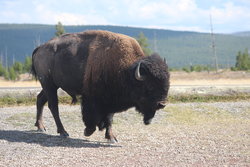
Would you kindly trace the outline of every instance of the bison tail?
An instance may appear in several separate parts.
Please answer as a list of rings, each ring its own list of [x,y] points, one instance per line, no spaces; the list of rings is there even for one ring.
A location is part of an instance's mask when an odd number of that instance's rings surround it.
[[[30,73],[37,79],[37,75],[34,67],[33,61],[32,60],[32,64]]]
[[[34,65],[34,56],[37,51],[39,47],[38,47],[33,51],[32,56],[32,63],[30,72],[36,79],[37,81],[37,75]]]

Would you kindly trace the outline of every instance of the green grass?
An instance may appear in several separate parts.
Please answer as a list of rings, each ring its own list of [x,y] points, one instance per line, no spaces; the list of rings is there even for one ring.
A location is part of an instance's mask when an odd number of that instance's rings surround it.
[[[27,105],[31,105],[36,103],[36,98],[25,98],[27,97],[16,98],[7,96],[5,97],[1,97],[0,100],[0,107],[12,106]]]
[[[229,101],[233,101],[250,100],[250,94],[236,94],[232,95],[221,96],[211,95],[173,95],[168,97],[168,102],[171,103],[179,103],[198,102],[216,102],[220,101],[222,102]],[[35,105],[36,103],[36,97],[21,97],[17,98],[8,96],[4,97],[1,97],[0,100],[0,109],[1,107],[16,106],[21,106],[25,105],[26,106]],[[71,97],[67,96],[61,96],[63,97],[59,97],[59,103],[62,104],[71,104]],[[80,99],[79,98],[78,101],[78,105],[80,101]]]
[[[250,124],[250,108],[246,109],[244,112],[236,113],[220,109],[210,106],[202,105],[202,104],[199,106],[194,108],[190,106],[170,106],[165,108],[165,110],[168,114],[167,118],[166,119],[167,122],[171,122],[175,124],[197,125],[206,124],[210,124],[208,123],[215,124],[230,124],[241,123]]]
[[[8,96],[4,97],[1,97],[0,100],[0,109],[1,107],[16,106],[25,106],[36,105],[36,97],[19,97],[17,98],[13,97]],[[64,96],[63,97],[59,97],[59,103],[62,104],[71,104],[72,99],[70,98],[72,97]],[[81,100],[78,100],[78,104],[79,102]]]
[[[250,94],[243,94],[225,95],[221,96],[217,95],[197,95],[199,94],[188,95],[182,94],[184,95],[176,95],[170,96],[168,97],[168,101],[171,103],[176,103],[183,102],[181,103],[194,102],[215,102],[219,101],[221,102],[230,101],[234,101],[249,100],[250,98]]]

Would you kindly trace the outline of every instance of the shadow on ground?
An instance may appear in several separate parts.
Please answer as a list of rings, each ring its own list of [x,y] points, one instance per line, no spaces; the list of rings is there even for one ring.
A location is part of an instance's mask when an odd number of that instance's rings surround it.
[[[90,148],[109,147],[122,147],[117,145],[106,142],[102,142],[92,141],[80,139],[68,138],[64,138],[59,136],[51,135],[44,133],[40,133],[36,131],[28,131],[8,130],[0,130],[0,140],[5,140],[10,142],[14,142],[19,143],[17,142],[22,142],[30,144],[38,144],[45,147],[63,147],[82,148]]]

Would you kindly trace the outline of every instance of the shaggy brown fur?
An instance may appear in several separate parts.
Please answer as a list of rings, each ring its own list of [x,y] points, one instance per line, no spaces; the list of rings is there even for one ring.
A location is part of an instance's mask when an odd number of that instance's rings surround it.
[[[135,62],[140,58],[144,56],[143,52],[138,43],[135,39],[124,35],[105,31],[89,31],[82,34],[91,36],[95,35],[96,36],[92,43],[90,43],[89,49],[89,53],[84,79],[84,90],[92,90],[89,86],[94,85],[98,82],[98,80],[104,76],[106,82],[117,83],[122,82],[123,77],[122,73],[126,70]],[[120,81],[116,81],[117,78]]]

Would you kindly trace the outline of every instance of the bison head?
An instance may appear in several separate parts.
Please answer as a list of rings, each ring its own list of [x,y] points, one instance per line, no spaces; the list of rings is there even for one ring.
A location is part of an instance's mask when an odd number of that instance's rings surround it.
[[[134,91],[136,98],[136,103],[135,101],[137,111],[138,111],[143,114],[144,117],[143,120],[146,125],[150,124],[151,121],[154,116],[156,111],[165,107],[165,103],[167,96],[169,88],[169,76],[168,67],[165,61],[161,59],[159,55],[155,54],[152,55],[144,58],[136,62],[133,69],[134,75],[134,81],[137,83],[135,84],[136,90]]]

